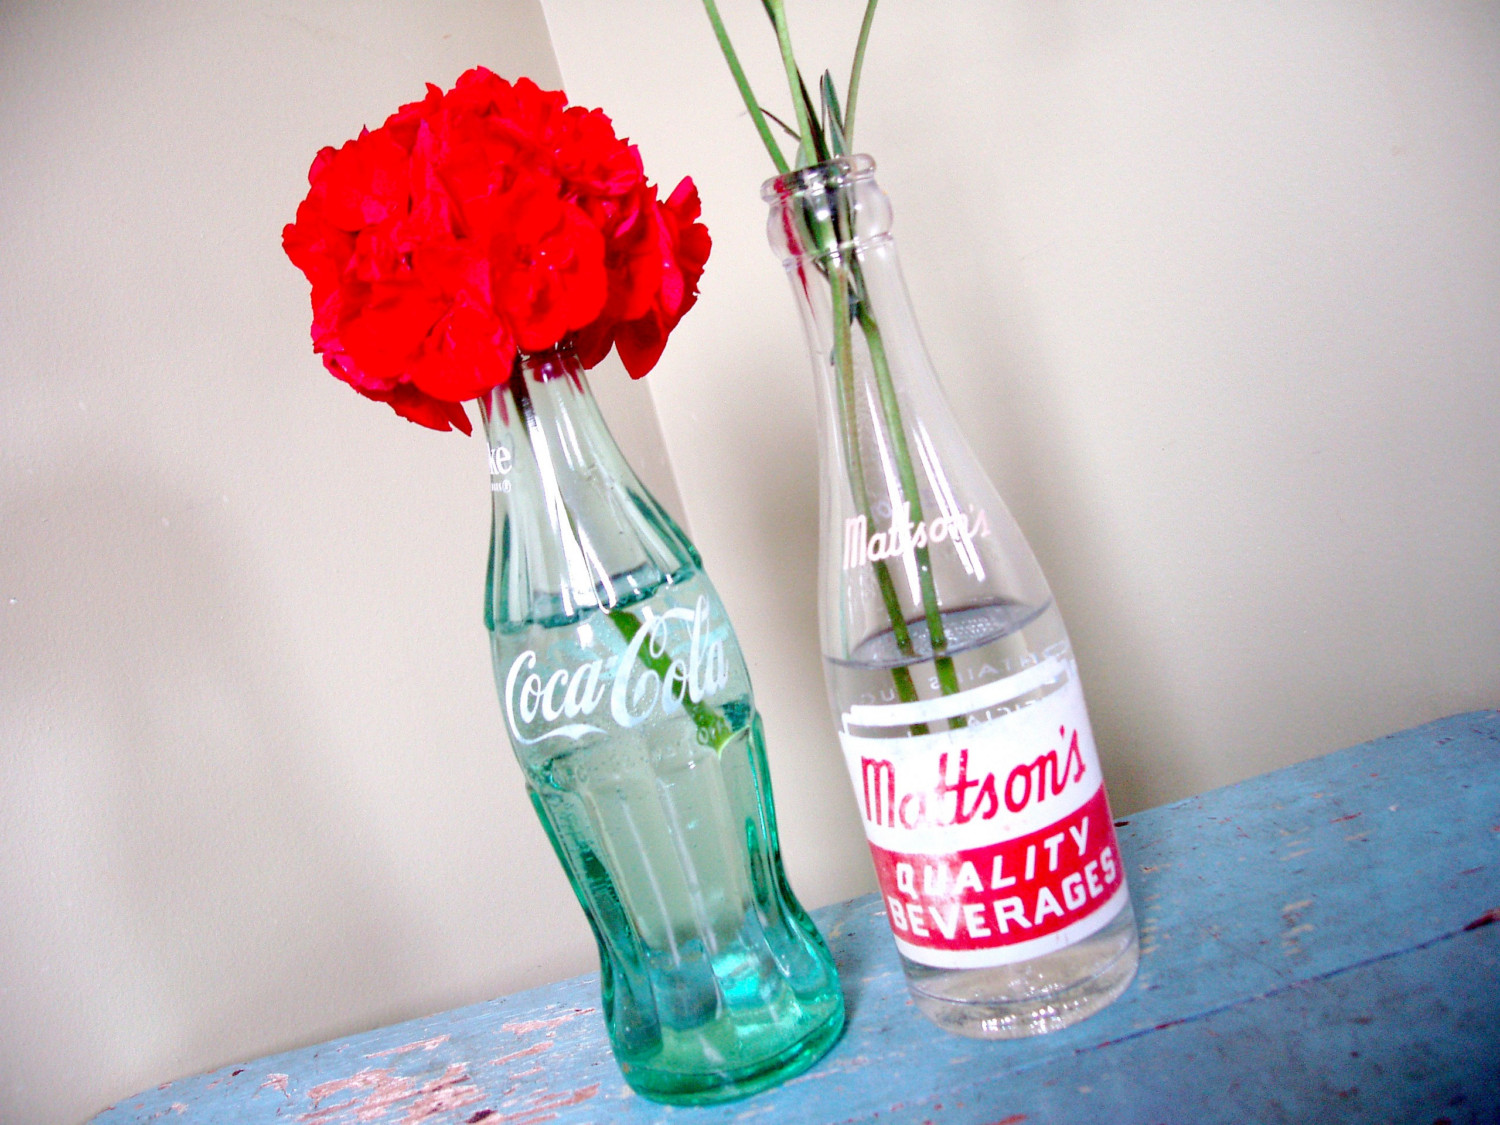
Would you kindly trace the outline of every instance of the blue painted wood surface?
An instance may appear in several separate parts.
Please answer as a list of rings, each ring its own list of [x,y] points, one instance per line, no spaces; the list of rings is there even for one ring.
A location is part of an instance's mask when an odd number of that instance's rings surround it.
[[[111,1107],[96,1122],[487,1123],[491,1125],[603,1122],[888,1122],[943,1125],[1206,1122],[1500,1122],[1500,923],[1500,820],[1500,711],[1457,716],[1128,818],[1118,830],[1142,931],[1142,966],[1136,981],[1115,1005],[1074,1028],[1036,1039],[988,1044],[939,1033],[912,1009],[878,901],[872,895],[820,911],[817,916],[836,953],[851,1012],[847,1033],[830,1055],[806,1075],[749,1100],[709,1109],[662,1108],[631,1094],[614,1066],[597,1008],[597,977],[590,976],[164,1085]]]

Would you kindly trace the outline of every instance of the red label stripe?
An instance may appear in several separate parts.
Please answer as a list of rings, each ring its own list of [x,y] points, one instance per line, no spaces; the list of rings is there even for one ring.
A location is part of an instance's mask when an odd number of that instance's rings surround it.
[[[1106,793],[1102,784],[1082,807],[1043,829],[1009,840],[943,855],[891,852],[872,843],[871,850],[893,930],[900,939],[914,946],[947,952],[992,949],[1049,935],[1082,920],[1106,904],[1122,883],[1123,872]]]

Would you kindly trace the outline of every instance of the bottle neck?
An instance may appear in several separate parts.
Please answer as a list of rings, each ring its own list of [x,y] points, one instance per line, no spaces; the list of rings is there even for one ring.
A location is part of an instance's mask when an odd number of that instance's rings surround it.
[[[937,676],[947,692],[952,671],[941,656],[963,642],[949,635],[945,614],[968,607],[1015,602],[1041,606],[1049,596],[1032,557],[970,450],[938,385],[909,300],[891,232],[891,210],[867,158],[851,157],[791,173],[767,184],[770,241],[783,258],[802,317],[819,387],[824,647],[830,657],[846,660],[876,639],[904,662],[938,656]]]
[[[923,343],[899,263],[889,202],[873,178],[874,164],[868,157],[850,157],[803,169],[769,181],[763,193],[771,206],[769,231],[773,248],[781,255],[800,310],[818,385],[826,474],[845,478],[854,512],[871,522],[889,522],[909,507],[918,519],[924,506],[920,475],[942,474],[943,464],[962,444]]]
[[[890,396],[920,396],[924,413],[947,412],[911,306],[892,232],[893,216],[889,201],[874,179],[874,162],[866,156],[852,156],[805,168],[768,181],[762,192],[770,207],[767,235],[788,273],[827,402],[845,407],[824,416],[831,423],[843,412],[851,426],[866,430],[894,404]],[[887,410],[871,409],[883,403]]]
[[[562,346],[546,353],[519,356],[509,379],[480,400],[488,445],[494,524],[487,620],[492,628],[517,628],[576,619],[595,609],[613,609],[650,595],[661,583],[697,561],[691,544],[630,469],[602,418],[575,353]]]

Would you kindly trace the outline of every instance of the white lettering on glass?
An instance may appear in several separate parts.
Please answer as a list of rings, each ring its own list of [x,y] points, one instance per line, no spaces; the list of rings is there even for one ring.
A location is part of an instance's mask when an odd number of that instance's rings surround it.
[[[620,727],[632,729],[656,715],[670,715],[686,702],[698,704],[729,684],[729,663],[722,636],[710,638],[708,599],[700,594],[693,609],[678,607],[659,614],[645,608],[642,622],[622,654],[608,664],[597,657],[572,668],[557,668],[544,675],[536,671],[537,653],[529,649],[517,655],[507,673],[504,690],[505,711],[510,734],[519,744],[530,745],[554,738],[579,739],[602,731],[601,727],[582,721],[568,721],[528,735],[521,730],[541,717],[546,723],[592,717],[607,696],[609,717]]]
[[[968,514],[957,511],[922,522],[911,520],[909,503],[902,503],[900,516],[887,530],[871,533],[868,518],[862,515],[845,519],[843,568],[849,570],[951,540],[955,546],[962,545],[959,555],[967,570],[971,568],[972,541],[991,535],[985,511],[971,507]]]

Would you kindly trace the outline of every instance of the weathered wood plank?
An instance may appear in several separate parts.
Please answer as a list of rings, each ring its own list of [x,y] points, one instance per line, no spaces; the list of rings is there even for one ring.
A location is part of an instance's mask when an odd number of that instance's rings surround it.
[[[1119,830],[1143,933],[1142,971],[1127,993],[1106,1012],[1056,1035],[1010,1043],[980,1043],[941,1034],[912,1011],[877,899],[863,898],[817,913],[838,957],[851,1013],[846,1037],[813,1072],[748,1101],[702,1110],[658,1107],[629,1093],[608,1055],[594,975],[162,1086],[111,1108],[95,1120],[103,1125],[150,1121],[539,1123],[544,1122],[931,1122],[965,1125],[1005,1122],[1394,1120],[1500,1121],[1500,924],[1500,816],[1500,712],[1462,715],[1131,817]]]

